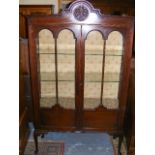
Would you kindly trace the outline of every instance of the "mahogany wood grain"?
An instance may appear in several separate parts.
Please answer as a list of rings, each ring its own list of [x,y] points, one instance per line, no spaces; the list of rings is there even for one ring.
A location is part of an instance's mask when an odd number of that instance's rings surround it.
[[[128,92],[128,96],[126,112],[125,116],[124,125],[125,139],[126,137],[127,149],[128,155],[135,155],[135,61],[133,57],[131,64],[130,73],[130,79]]]
[[[25,64],[23,60],[23,55],[22,57],[24,47],[25,45],[25,40],[20,39],[19,42],[20,47],[19,54],[19,154],[22,155],[23,155],[28,138],[29,134],[28,121],[28,113],[26,100],[25,91],[25,80],[24,76],[25,70],[24,64]]]
[[[88,1],[82,0],[77,0],[70,5],[68,9],[64,10],[61,14],[57,15],[34,15],[28,17],[28,23],[30,66],[31,79],[32,93],[34,114],[35,136],[35,140],[37,144],[37,136],[43,132],[57,130],[61,130],[65,131],[68,130],[73,131],[77,130],[84,131],[104,131],[108,132],[112,134],[121,135],[123,134],[123,126],[126,106],[127,100],[127,94],[129,81],[130,65],[131,58],[132,54],[132,50],[134,27],[134,18],[127,16],[122,16],[102,15],[99,10],[94,8]],[[66,109],[62,107],[57,104],[53,107],[49,108],[40,108],[40,89],[39,85],[40,81],[38,70],[36,48],[36,39],[40,30],[45,29],[50,30],[53,34],[53,38],[56,39],[60,31],[64,29],[67,29],[73,32],[74,37],[76,41],[75,48],[75,109]],[[109,34],[113,31],[118,31],[122,34],[123,38],[123,43],[124,53],[122,58],[121,79],[119,93],[119,108],[114,110],[108,109],[101,105],[97,108],[93,110],[84,109],[84,89],[85,47],[85,41],[89,32],[93,30],[96,30],[100,32],[105,40],[107,39]]]

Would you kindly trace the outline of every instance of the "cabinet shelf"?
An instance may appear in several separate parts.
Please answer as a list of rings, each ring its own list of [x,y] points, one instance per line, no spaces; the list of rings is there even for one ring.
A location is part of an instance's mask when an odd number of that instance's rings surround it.
[[[123,56],[124,51],[122,50],[106,50],[105,52],[105,56]],[[72,50],[68,49],[63,49],[65,50],[61,50],[61,52],[57,51],[57,54],[60,55],[75,55],[75,51],[73,48]],[[85,55],[97,55],[101,56],[100,55],[102,56],[103,54],[102,50],[92,50],[94,51],[90,50],[91,51],[87,50],[89,51],[85,52]],[[42,54],[40,55],[45,54],[45,55],[48,54],[46,55],[50,54],[54,55],[55,53],[54,49],[48,50],[50,49],[44,49],[42,50],[41,48],[40,52],[37,52],[37,54]],[[52,51],[54,52],[51,52]]]
[[[76,54],[74,53],[57,53],[57,55],[71,55],[71,56]],[[84,55],[89,55],[102,56],[104,54],[95,53],[87,54],[87,53]],[[119,55],[115,54],[105,54],[105,56],[124,56],[121,54],[117,54]],[[54,55],[56,53],[47,53],[49,52],[45,53],[46,52],[42,53],[44,52],[40,53],[42,52],[38,53],[38,54],[42,54],[46,55],[50,54]]]
[[[101,83],[101,81],[83,81],[86,83]],[[58,80],[58,82],[74,82],[74,80]],[[105,81],[103,82],[110,83],[119,83],[121,81]],[[55,80],[41,80],[41,82],[55,82]]]
[[[91,72],[93,73],[85,72],[85,82],[101,82],[101,73],[95,72],[97,73]],[[75,81],[74,78],[75,80],[75,76],[74,72],[58,72],[58,81]],[[104,74],[104,82],[119,82],[120,80],[120,73],[115,73],[117,72],[110,73],[108,72]],[[55,81],[55,72],[40,72],[41,78],[40,80],[43,81]]]

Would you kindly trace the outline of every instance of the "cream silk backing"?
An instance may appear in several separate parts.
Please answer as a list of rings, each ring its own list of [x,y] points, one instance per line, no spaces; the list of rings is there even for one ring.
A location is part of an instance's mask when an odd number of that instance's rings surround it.
[[[122,36],[119,32],[115,31],[110,33],[106,42],[105,52],[104,75],[104,79],[102,99],[102,103],[100,103],[101,93],[101,83],[102,73],[103,55],[104,41],[100,32],[96,31],[93,31],[88,34],[85,44],[85,73],[84,96],[84,109],[92,109],[98,107],[99,104],[103,104],[106,108],[113,109],[118,108],[118,96],[120,76],[122,56],[123,54],[123,40]],[[75,107],[75,44],[75,40],[71,31],[67,30],[62,30],[59,34],[57,41],[57,58],[58,66],[57,64],[58,74],[58,101],[61,106],[65,108],[69,108],[74,109]],[[56,104],[56,86],[55,78],[56,80],[55,71],[55,42],[52,33],[48,30],[44,30],[40,31],[39,35],[38,44],[38,58],[40,65],[41,90],[40,97],[41,97],[40,101],[41,107],[50,107]]]

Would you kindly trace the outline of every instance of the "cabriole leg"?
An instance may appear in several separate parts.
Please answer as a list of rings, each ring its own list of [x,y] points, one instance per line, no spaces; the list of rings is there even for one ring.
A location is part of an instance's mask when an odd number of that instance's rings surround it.
[[[39,153],[38,152],[38,134],[36,130],[34,130],[34,135],[33,133],[35,145],[35,154]]]
[[[121,148],[123,140],[123,135],[121,135],[119,136],[118,149],[118,155],[122,155],[121,150]]]

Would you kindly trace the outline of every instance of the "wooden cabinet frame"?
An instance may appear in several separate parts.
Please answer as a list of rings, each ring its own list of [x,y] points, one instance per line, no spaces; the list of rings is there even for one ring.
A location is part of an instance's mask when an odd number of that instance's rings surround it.
[[[50,131],[74,131],[78,130],[83,131],[104,131],[114,135],[123,135],[123,124],[127,98],[127,94],[129,79],[130,64],[132,53],[133,36],[134,28],[134,21],[132,17],[127,17],[102,15],[99,10],[95,9],[88,1],[82,0],[77,0],[70,5],[68,9],[64,10],[60,15],[56,16],[46,16],[42,15],[30,16],[28,20],[29,42],[30,67],[31,75],[31,80],[34,115],[34,120],[35,130],[34,135],[36,143],[36,151],[38,150],[37,143],[37,136],[43,133]],[[108,109],[101,105],[96,108],[92,110],[85,109],[83,108],[84,92],[84,85],[85,45],[85,40],[88,34],[91,30],[96,30],[100,32],[106,41],[111,31],[117,31],[121,33],[123,37],[123,42],[124,54],[122,60],[122,70],[121,79],[118,98],[119,100],[119,109]],[[74,35],[76,41],[75,46],[75,110],[62,108],[58,103],[51,108],[40,108],[40,87],[39,82],[40,80],[38,72],[37,53],[36,40],[38,33],[43,29],[47,29],[52,32],[55,43],[55,53],[57,53],[57,38],[60,31],[64,29],[69,29]]]

